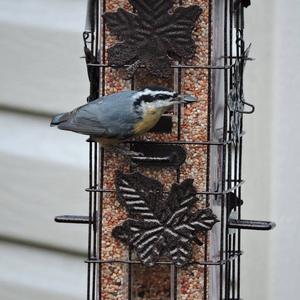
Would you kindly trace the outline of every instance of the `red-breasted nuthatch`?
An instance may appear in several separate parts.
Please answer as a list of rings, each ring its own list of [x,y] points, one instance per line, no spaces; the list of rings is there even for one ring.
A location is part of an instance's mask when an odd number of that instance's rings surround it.
[[[91,136],[95,140],[99,141],[103,147],[109,147],[118,145],[119,143],[132,137],[139,136],[147,132],[155,126],[163,114],[171,107],[175,104],[184,103],[188,103],[196,101],[194,97],[187,95],[179,95],[178,93],[162,88],[148,87],[141,91],[125,91],[101,97],[96,100],[77,108],[70,112],[59,114],[52,118],[51,126],[57,125],[59,129],[71,131]]]

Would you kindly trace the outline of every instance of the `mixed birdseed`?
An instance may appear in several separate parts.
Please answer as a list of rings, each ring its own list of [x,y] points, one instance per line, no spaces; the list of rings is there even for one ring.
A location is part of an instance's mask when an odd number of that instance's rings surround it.
[[[208,127],[209,75],[206,69],[183,69],[181,75],[181,92],[197,96],[198,102],[181,108],[181,124],[178,124],[177,109],[169,113],[173,116],[174,124],[172,134],[161,134],[149,133],[140,138],[144,140],[167,141],[175,141],[179,138],[186,141],[207,141]],[[170,266],[156,266],[149,268],[135,264],[130,269],[132,284],[131,288],[132,300],[165,300],[170,299],[172,282]],[[117,200],[115,193],[105,193],[103,199],[102,240],[101,242],[102,260],[129,260],[128,248],[111,236],[112,229],[127,218],[126,213]],[[138,171],[147,176],[152,177],[162,182],[167,191],[177,179],[177,170],[171,168],[165,169],[155,169],[130,166],[128,159],[118,154],[110,152],[104,152],[104,189],[115,189],[115,172],[120,169],[124,172]],[[102,283],[102,300],[128,300],[128,277],[130,265],[119,263],[102,265],[101,279]],[[177,296],[179,300],[205,299],[205,276],[209,276],[209,269],[205,270],[203,266],[193,265],[178,270],[177,277]],[[185,1],[175,1],[176,6],[180,3],[185,6],[197,4],[203,9],[202,13],[193,32],[193,37],[197,45],[195,57],[185,64],[208,65],[209,61],[209,0],[187,0]],[[193,178],[198,191],[206,191],[207,163],[207,146],[200,145],[194,146],[190,145],[185,147],[187,152],[187,159],[180,169],[180,181],[189,178]],[[124,79],[124,70],[119,69],[107,68],[104,76],[105,82],[104,93],[109,94],[132,88],[132,81]],[[145,70],[140,69],[134,77],[134,88],[141,88],[146,85],[161,85],[172,88],[176,88],[177,78],[176,69],[169,79],[161,79],[148,75]],[[132,12],[131,4],[126,0],[112,0],[106,2],[106,11],[115,11],[120,7]],[[199,261],[205,260],[204,253],[205,247],[193,246],[193,259]],[[105,29],[105,50],[114,45],[118,39]],[[205,199],[200,198],[199,207],[205,207]],[[181,127],[181,136],[178,137],[177,125]],[[137,260],[133,252],[130,259]]]

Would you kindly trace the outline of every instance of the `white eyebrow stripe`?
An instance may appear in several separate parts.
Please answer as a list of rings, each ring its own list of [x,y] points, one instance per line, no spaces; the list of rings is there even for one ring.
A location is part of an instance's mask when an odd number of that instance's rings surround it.
[[[135,100],[145,95],[149,95],[154,96],[159,94],[163,94],[168,95],[172,97],[174,94],[174,92],[168,91],[153,91],[149,89],[146,89],[142,91],[136,93],[133,97]]]

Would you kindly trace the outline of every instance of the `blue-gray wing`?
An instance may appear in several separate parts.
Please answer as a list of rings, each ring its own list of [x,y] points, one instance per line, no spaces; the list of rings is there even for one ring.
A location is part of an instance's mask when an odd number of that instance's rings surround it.
[[[82,106],[68,113],[57,116],[61,122],[51,123],[58,126],[59,129],[72,131],[83,134],[111,138],[127,138],[131,136],[133,132],[133,126],[138,121],[139,117],[134,109],[133,104],[134,100],[132,97],[135,93],[133,90],[119,93],[99,98],[99,99]]]

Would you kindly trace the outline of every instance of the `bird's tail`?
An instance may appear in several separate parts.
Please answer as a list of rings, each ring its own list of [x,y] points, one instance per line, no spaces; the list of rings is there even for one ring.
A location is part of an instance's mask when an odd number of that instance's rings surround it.
[[[69,117],[70,117],[70,113],[69,112],[67,113],[62,113],[57,115],[53,117],[51,122],[50,125],[52,127],[60,124],[64,122],[68,121]]]

